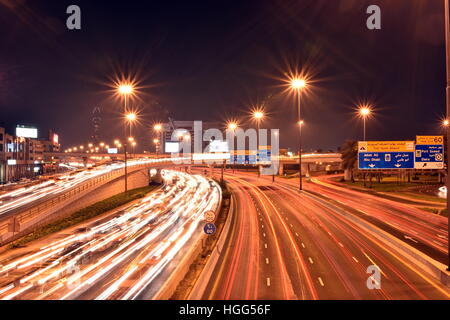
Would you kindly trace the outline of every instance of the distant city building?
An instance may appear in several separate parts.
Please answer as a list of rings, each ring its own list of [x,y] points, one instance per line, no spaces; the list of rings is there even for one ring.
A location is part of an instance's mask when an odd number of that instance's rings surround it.
[[[36,128],[21,126],[17,126],[15,135],[7,134],[5,128],[0,128],[0,183],[5,183],[19,180],[22,178],[31,178],[43,173],[43,167],[47,161],[51,163],[52,159],[45,159],[45,152],[60,152],[61,146],[59,142],[59,136],[51,130],[47,138],[38,139]]]
[[[169,118],[169,122],[162,124],[162,129],[160,133],[161,149],[164,153],[178,152],[180,144],[183,142],[186,143],[189,141],[191,145],[191,151],[194,152],[194,146],[195,136],[194,125],[195,121],[176,121]],[[217,129],[222,130],[223,124],[216,122],[206,122],[198,121],[201,123],[202,127],[201,137],[197,138],[202,142],[201,146],[202,148],[202,152],[210,145],[210,141],[203,141],[203,136],[206,130],[211,129]]]

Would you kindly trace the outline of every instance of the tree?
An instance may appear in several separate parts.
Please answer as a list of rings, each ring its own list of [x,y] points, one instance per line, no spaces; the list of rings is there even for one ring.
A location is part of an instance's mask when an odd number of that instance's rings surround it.
[[[358,151],[357,149],[358,145],[357,141],[352,140],[348,140],[342,145],[341,150],[341,155],[342,163],[344,170],[350,170],[351,180],[353,183],[354,181],[353,171],[356,166],[357,161]]]

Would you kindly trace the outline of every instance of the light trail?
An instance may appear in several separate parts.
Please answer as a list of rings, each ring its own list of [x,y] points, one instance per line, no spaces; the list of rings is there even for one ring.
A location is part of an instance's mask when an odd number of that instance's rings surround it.
[[[0,217],[6,213],[45,198],[49,196],[53,196],[61,194],[90,180],[108,173],[124,168],[124,163],[115,163],[111,164],[103,165],[91,169],[63,175],[60,176],[56,179],[52,179],[33,186],[20,188],[0,195]],[[155,164],[163,162],[174,161],[180,160],[182,158],[170,158],[168,159],[150,159],[132,160],[128,162],[128,167],[146,164]]]
[[[137,299],[151,287],[152,283],[171,263],[175,263],[175,257],[189,245],[191,239],[200,236],[202,231],[200,227],[204,212],[217,209],[220,201],[220,189],[216,183],[201,176],[194,176],[180,172],[163,170],[162,175],[166,185],[128,208],[121,214],[99,224],[94,224],[84,231],[73,234],[31,253],[11,261],[4,262],[0,270],[0,299]]]

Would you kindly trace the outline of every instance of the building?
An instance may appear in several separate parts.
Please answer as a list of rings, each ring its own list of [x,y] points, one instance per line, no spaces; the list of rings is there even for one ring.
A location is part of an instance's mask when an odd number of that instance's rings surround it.
[[[159,140],[161,145],[156,147],[164,153],[178,152],[181,145],[189,142],[191,151],[195,152],[194,144],[196,137],[196,130],[195,125],[196,121],[177,121],[170,119],[168,123],[163,123],[161,128]],[[201,149],[200,153],[208,147],[211,141],[203,141],[205,132],[210,129],[216,129],[221,130],[222,134],[224,134],[224,130],[223,125],[218,122],[207,122],[197,121],[197,124],[202,126],[198,133],[201,133],[201,137],[196,138],[201,142]],[[224,140],[225,136],[223,136]]]
[[[46,159],[45,152],[59,152],[61,147],[59,143],[59,136],[52,131],[49,132],[48,138],[40,139],[37,138],[37,128],[29,128],[22,126],[17,126],[16,135],[8,134],[5,129],[0,127],[0,183],[4,183],[16,181],[25,178],[33,178],[43,173],[43,169],[45,162],[51,161],[51,159]],[[21,133],[25,130],[35,130],[35,133],[28,136]]]

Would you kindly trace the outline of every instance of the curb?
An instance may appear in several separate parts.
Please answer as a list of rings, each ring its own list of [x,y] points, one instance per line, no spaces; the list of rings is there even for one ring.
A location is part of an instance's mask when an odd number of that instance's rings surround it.
[[[175,292],[179,284],[184,278],[188,272],[193,262],[201,252],[203,248],[203,240],[209,236],[202,234],[188,251],[180,261],[180,263],[176,266],[167,279],[161,287],[152,298],[152,300],[169,300]],[[222,205],[222,193],[221,189],[219,185],[216,186],[220,192],[220,197],[218,205],[216,209],[216,213],[221,211]],[[200,227],[199,230],[203,230]]]
[[[193,288],[188,296],[188,300],[201,300],[204,293],[214,270],[217,264],[219,258],[223,250],[227,236],[228,236],[231,225],[231,221],[234,214],[234,207],[235,199],[233,195],[231,195],[231,199],[228,217],[220,236],[220,237],[209,258],[198,278],[193,286]]]

